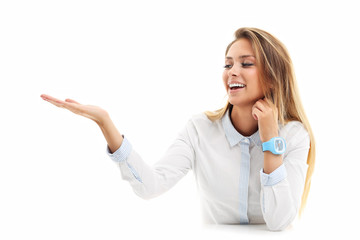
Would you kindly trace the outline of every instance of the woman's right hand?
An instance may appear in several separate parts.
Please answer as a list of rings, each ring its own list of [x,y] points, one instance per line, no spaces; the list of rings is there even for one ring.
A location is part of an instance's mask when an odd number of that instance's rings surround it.
[[[85,117],[95,121],[100,127],[103,123],[109,116],[108,112],[101,108],[97,106],[89,105],[84,105],[79,103],[74,100],[70,99],[66,99],[65,101],[60,100],[48,95],[42,93],[41,98],[44,100],[49,102],[58,107],[67,109],[68,110],[74,113]]]

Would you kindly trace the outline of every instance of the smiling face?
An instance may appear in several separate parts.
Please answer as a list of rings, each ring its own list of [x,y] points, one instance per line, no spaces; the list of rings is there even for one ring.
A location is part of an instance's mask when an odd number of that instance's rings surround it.
[[[244,38],[241,38],[233,43],[229,49],[226,55],[225,60],[225,69],[223,73],[223,80],[227,93],[229,97],[229,101],[232,105],[239,106],[248,106],[252,107],[256,101],[264,97],[264,95],[259,78],[258,70],[256,63],[255,55],[252,48],[250,41]]]

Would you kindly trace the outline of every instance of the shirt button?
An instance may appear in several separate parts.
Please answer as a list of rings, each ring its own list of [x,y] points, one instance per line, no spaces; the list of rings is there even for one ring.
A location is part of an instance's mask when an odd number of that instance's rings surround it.
[[[251,141],[247,138],[243,138],[243,142],[249,144],[250,142]]]

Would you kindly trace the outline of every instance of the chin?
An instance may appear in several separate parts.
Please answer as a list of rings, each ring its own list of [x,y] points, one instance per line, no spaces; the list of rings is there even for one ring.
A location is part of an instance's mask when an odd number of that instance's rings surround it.
[[[244,99],[235,98],[233,97],[229,97],[228,102],[229,100],[230,104],[235,105],[233,106],[243,105],[247,105],[249,102]]]
[[[230,104],[235,105],[233,106],[244,107],[250,107],[248,106],[252,107],[255,104],[258,99],[257,100],[251,99],[231,98],[231,96],[228,100]]]

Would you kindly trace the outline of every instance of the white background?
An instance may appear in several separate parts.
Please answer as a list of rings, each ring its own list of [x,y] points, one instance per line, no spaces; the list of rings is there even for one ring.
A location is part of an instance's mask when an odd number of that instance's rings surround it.
[[[9,1],[0,1],[0,107],[0,239],[122,239],[126,236],[134,238],[181,239],[191,236],[210,239],[239,239],[244,236],[274,238],[303,238],[314,236],[344,237],[356,234],[359,211],[358,179],[359,159],[358,154],[359,116],[358,112],[359,52],[359,19],[356,1],[167,1],[84,1],[77,0],[47,1]],[[195,180],[191,172],[166,194],[149,201],[142,200],[135,195],[127,182],[121,180],[119,168],[106,156],[106,142],[96,124],[89,120],[43,101],[39,96],[44,93],[61,99],[72,98],[81,103],[100,106],[108,111],[121,133],[126,135],[140,154],[150,164],[158,160],[191,116],[206,110],[216,110],[224,105],[226,97],[221,78],[225,47],[232,41],[235,30],[243,26],[257,27],[272,33],[286,45],[293,60],[302,99],[317,140],[316,169],[305,215],[287,231],[278,233],[268,232],[264,226],[220,226],[206,227],[201,225],[200,210]]]

